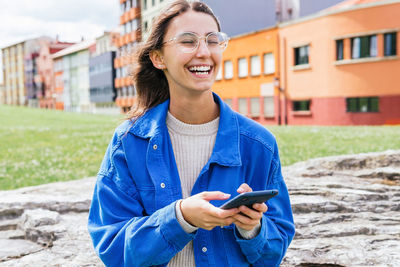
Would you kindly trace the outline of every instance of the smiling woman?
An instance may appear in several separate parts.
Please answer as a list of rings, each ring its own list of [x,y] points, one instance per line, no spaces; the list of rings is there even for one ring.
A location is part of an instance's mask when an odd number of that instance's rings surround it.
[[[202,2],[180,0],[172,2],[154,22],[150,35],[137,54],[137,65],[133,75],[137,92],[137,103],[130,113],[127,121],[117,128],[108,148],[99,172],[89,216],[88,228],[98,255],[107,266],[279,266],[294,234],[294,226],[288,191],[282,176],[278,149],[274,136],[260,125],[232,111],[211,89],[222,62],[222,54],[228,43],[228,37],[221,31],[219,22],[209,7]],[[279,194],[267,203],[257,203],[249,207],[244,205],[226,210],[219,208],[230,196],[254,190],[279,190]]]

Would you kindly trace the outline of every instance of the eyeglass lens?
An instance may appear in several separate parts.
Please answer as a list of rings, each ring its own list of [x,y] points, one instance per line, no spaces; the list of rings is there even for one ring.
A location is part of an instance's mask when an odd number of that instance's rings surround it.
[[[182,52],[186,53],[190,53],[196,50],[199,44],[201,38],[200,38],[196,35],[192,33],[183,33],[176,37],[175,41],[182,51]],[[205,39],[207,46],[211,53],[212,52],[220,52],[224,50],[226,46],[227,38],[224,34],[220,33],[211,33],[205,37]]]

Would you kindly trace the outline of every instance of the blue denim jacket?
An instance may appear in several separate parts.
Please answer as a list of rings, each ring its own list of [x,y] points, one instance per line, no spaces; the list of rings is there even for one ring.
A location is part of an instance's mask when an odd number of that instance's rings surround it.
[[[192,189],[192,195],[205,191],[221,191],[235,196],[237,188],[243,183],[248,183],[253,190],[278,189],[280,194],[267,202],[268,210],[262,218],[260,232],[254,239],[243,240],[233,224],[224,228],[216,227],[210,231],[201,229],[189,234],[184,231],[177,220],[175,212],[175,202],[182,198],[180,180],[166,123],[169,100],[151,109],[136,121],[133,126],[128,120],[117,128],[107,150],[99,172],[89,215],[88,228],[97,254],[107,266],[149,266],[156,265],[165,266],[192,239],[196,266],[279,266],[288,246],[293,238],[295,230],[287,188],[282,177],[277,145],[274,136],[262,126],[232,111],[215,93],[214,98],[220,108],[220,121],[214,149],[209,160],[200,173]],[[225,201],[210,201],[214,206],[221,206]]]

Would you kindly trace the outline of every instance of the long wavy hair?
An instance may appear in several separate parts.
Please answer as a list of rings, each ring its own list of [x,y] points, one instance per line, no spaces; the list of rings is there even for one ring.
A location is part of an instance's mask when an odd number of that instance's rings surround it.
[[[151,108],[165,101],[170,97],[168,81],[163,71],[154,67],[149,55],[153,51],[161,50],[166,32],[172,19],[190,10],[207,14],[213,17],[217,24],[219,32],[220,30],[220,25],[219,21],[211,9],[204,3],[198,1],[178,0],[173,2],[163,10],[154,22],[147,40],[138,47],[134,55],[131,72],[137,93],[136,103],[127,114],[127,119],[133,122]]]

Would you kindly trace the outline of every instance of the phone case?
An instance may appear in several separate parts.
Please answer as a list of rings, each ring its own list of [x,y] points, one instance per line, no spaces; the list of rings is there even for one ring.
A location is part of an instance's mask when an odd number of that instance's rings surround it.
[[[219,208],[224,209],[229,209],[238,207],[244,205],[250,208],[252,208],[253,203],[263,203],[270,199],[278,194],[278,190],[263,190],[261,191],[256,191],[243,193],[237,196],[225,203]]]

